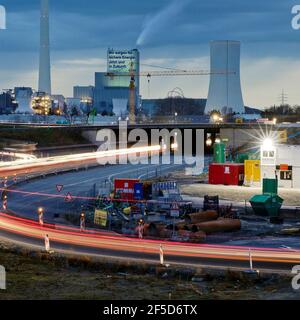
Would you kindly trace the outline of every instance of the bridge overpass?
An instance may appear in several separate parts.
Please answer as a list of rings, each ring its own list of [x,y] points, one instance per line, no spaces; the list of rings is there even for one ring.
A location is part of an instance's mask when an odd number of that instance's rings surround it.
[[[127,128],[128,134],[135,129],[142,129],[146,131],[149,138],[150,136],[151,130],[160,130],[165,129],[170,132],[175,129],[180,130],[184,139],[185,130],[192,130],[194,137],[197,129],[204,130],[206,140],[207,134],[211,134],[213,139],[217,134],[228,140],[228,145],[235,147],[239,147],[248,143],[255,137],[259,137],[263,135],[268,135],[273,131],[282,131],[286,130],[293,134],[298,131],[300,127],[300,123],[284,123],[275,125],[271,124],[253,123],[179,123],[145,123],[132,125],[128,123]],[[1,131],[9,131],[11,130],[15,132],[26,130],[49,130],[53,132],[57,130],[64,132],[76,132],[81,134],[86,139],[92,143],[96,144],[96,137],[99,130],[104,129],[109,129],[114,131],[118,140],[120,140],[120,128],[118,123],[88,124],[79,124],[67,125],[57,124],[35,123],[11,123],[0,123],[0,140],[1,138]]]

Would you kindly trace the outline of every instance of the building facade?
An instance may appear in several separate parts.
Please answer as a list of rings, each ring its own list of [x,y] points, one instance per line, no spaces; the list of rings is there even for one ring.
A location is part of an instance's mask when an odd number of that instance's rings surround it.
[[[89,99],[93,99],[94,95],[94,86],[74,86],[73,89],[73,97],[77,99],[84,100]]]
[[[273,146],[266,148],[262,147],[261,152],[261,178],[275,178],[277,175],[278,181],[278,186],[282,188],[300,188],[300,145],[294,145],[283,144],[279,145]]]
[[[15,93],[15,98],[18,104],[18,107],[16,111],[17,113],[28,114],[32,114],[33,112],[32,107],[31,109],[31,104],[33,93],[33,92],[32,88],[28,87],[15,87],[14,91]]]
[[[9,90],[0,94],[0,114],[9,114],[14,113],[18,106],[18,103],[16,102],[13,90]]]
[[[124,105],[124,100],[127,100],[127,107],[128,109],[129,93],[129,87],[131,78],[131,74],[135,74],[135,93],[136,109],[139,105],[140,79],[139,75],[140,71],[140,55],[138,49],[128,50],[120,50],[108,49],[107,54],[107,72],[95,72],[94,106],[99,114],[104,112],[111,113],[115,111],[118,112],[120,108],[120,101],[122,101],[122,105]]]

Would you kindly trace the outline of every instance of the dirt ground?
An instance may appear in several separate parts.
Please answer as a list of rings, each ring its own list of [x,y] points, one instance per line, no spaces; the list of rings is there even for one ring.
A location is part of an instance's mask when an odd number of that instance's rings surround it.
[[[183,194],[195,197],[203,197],[206,195],[212,196],[219,195],[220,199],[238,202],[245,202],[246,199],[247,203],[253,196],[262,193],[261,188],[238,186],[233,186],[213,185],[198,183],[192,184],[182,184],[180,187],[181,192]],[[300,206],[300,189],[280,189],[279,194],[284,200],[283,206]]]
[[[251,282],[243,281],[233,278],[199,278],[193,280],[169,278],[167,274],[158,276],[153,274],[143,275],[124,273],[116,273],[99,270],[91,270],[81,267],[66,267],[58,266],[52,261],[43,260],[14,253],[5,252],[0,250],[0,264],[6,266],[7,276],[7,290],[0,290],[0,300],[33,300],[46,299],[59,300],[63,299],[74,300],[92,300],[123,300],[130,299],[139,300],[143,299],[150,300],[171,300],[182,299],[186,300],[215,299],[300,299],[300,291],[294,291],[291,287],[290,280],[278,278],[260,279]]]

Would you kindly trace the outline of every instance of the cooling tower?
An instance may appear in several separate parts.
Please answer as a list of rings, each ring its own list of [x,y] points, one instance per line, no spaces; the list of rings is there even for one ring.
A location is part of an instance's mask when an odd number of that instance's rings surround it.
[[[51,96],[51,84],[50,63],[49,30],[49,7],[48,0],[41,0],[41,6],[40,29],[40,52],[39,75],[39,92],[44,92]]]
[[[241,88],[240,73],[240,41],[211,41],[210,46],[211,72],[224,72],[224,74],[211,74],[208,97],[206,107],[206,113],[216,110],[226,113],[234,112],[237,113],[244,113],[244,105]]]

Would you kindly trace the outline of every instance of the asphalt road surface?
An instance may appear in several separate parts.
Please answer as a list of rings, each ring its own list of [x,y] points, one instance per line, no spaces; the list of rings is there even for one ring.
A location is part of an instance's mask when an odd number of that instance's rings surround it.
[[[104,232],[90,231],[82,233],[76,228],[70,228],[58,224],[52,225],[53,213],[62,213],[66,211],[66,206],[74,206],[74,202],[66,203],[65,196],[68,192],[73,196],[88,196],[93,195],[94,191],[108,184],[114,177],[143,178],[159,175],[176,170],[177,165],[140,165],[136,166],[128,165],[113,166],[99,167],[84,171],[73,172],[39,179],[18,185],[13,190],[8,196],[8,208],[24,218],[17,218],[9,216],[4,213],[0,213],[0,237],[25,245],[42,249],[44,245],[44,236],[48,233],[51,243],[51,247],[56,251],[68,252],[74,254],[113,257],[120,259],[131,259],[158,263],[160,243],[162,244],[166,263],[185,265],[201,266],[205,265],[218,268],[229,268],[249,269],[249,260],[251,255],[255,268],[262,270],[273,270],[289,272],[295,264],[300,264],[300,251],[284,248],[273,249],[263,248],[251,248],[244,246],[230,246],[199,244],[191,244],[135,239]],[[45,210],[45,220],[50,223],[41,227],[38,223],[28,219],[37,220],[37,209],[41,205]],[[59,193],[56,188],[57,184],[63,185],[63,190]],[[43,197],[36,193],[44,193]]]
[[[26,217],[32,219],[37,219],[37,210],[40,206],[44,208],[44,219],[49,222],[53,221],[54,214],[61,214],[75,210],[80,210],[81,206],[87,207],[90,200],[80,199],[74,199],[68,203],[64,197],[69,194],[73,197],[93,197],[98,194],[99,189],[112,186],[113,178],[140,178],[144,179],[157,176],[165,175],[183,167],[179,165],[169,164],[171,165],[116,165],[100,166],[87,170],[77,171],[51,176],[42,177],[39,179],[30,181],[27,183],[22,183],[13,188],[12,192],[8,193],[8,209],[14,212],[19,216]],[[58,193],[56,185],[62,185],[63,189]],[[40,193],[47,194],[44,196],[38,195],[34,193]],[[18,192],[27,192],[25,194]]]
[[[38,249],[43,250],[44,237],[46,233],[50,239],[51,248],[56,251],[81,255],[88,255],[100,257],[108,257],[122,259],[155,263],[159,264],[159,253],[161,244],[164,252],[165,263],[187,266],[207,266],[224,269],[231,268],[236,268],[242,270],[249,270],[249,263],[250,251],[255,270],[256,269],[267,271],[290,272],[293,266],[300,263],[300,257],[299,253],[285,249],[278,250],[262,248],[251,248],[251,252],[247,247],[213,245],[185,244],[175,242],[143,240],[98,232],[93,231],[79,232],[78,229],[68,228],[64,226],[50,225],[44,225],[42,228],[38,223],[14,217],[0,213],[0,233],[1,237],[24,245],[29,245]]]

